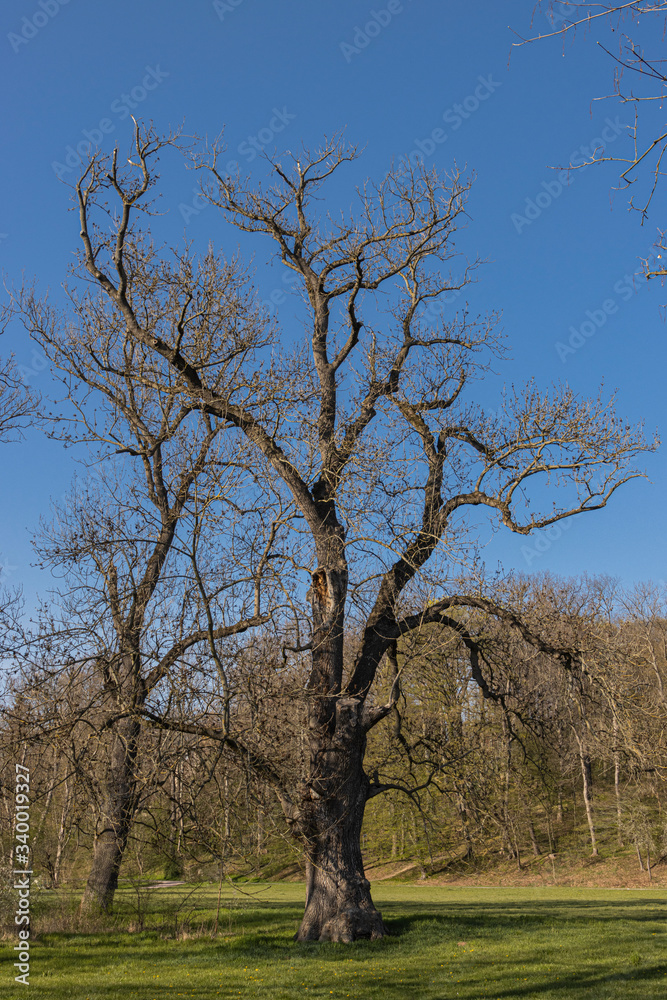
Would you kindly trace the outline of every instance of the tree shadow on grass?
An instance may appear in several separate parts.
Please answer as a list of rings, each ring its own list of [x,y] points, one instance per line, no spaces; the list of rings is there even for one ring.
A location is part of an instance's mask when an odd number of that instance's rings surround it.
[[[499,1000],[507,1000],[548,996],[556,1000],[621,1000],[628,997],[644,1000],[663,998],[665,994],[665,964],[654,964],[638,970],[611,973],[579,971],[555,977],[542,984],[531,982],[509,986],[505,984],[494,986],[492,994],[489,994],[488,982],[481,977],[467,977],[465,982],[457,983],[459,1000],[477,1000],[481,997],[491,995]],[[441,991],[433,987],[428,988],[428,1000],[452,1000],[451,985]],[[389,989],[385,993],[386,1000],[400,1000],[402,994]]]
[[[658,933],[666,933],[661,925],[666,904],[659,900],[565,901],[546,900],[515,903],[482,903],[402,904],[399,915],[389,916],[390,906],[384,920],[391,935],[413,951],[442,949],[451,966],[458,967],[457,996],[471,1000],[490,995],[501,999],[546,996],[590,1000],[661,997],[667,995],[666,984],[667,964],[647,956],[644,962],[638,954],[636,967],[630,966],[630,955],[642,940],[647,940],[648,925],[654,925]],[[594,952],[585,951],[591,936],[613,940],[608,959],[608,972],[601,968]],[[427,993],[429,1000],[450,1000],[452,984],[444,993],[432,984]],[[503,965],[498,946],[503,950],[506,941],[509,954],[507,966]],[[567,952],[557,951],[561,935],[569,946]],[[474,955],[457,949],[469,943],[474,946]],[[401,996],[388,988],[386,1000]],[[527,981],[510,985],[509,980],[519,976]],[[626,959],[628,967],[619,969],[619,962]],[[556,971],[549,973],[545,967],[551,964]],[[575,970],[578,953],[582,961]],[[582,942],[579,954],[576,942]],[[491,944],[494,950],[484,951]]]
[[[587,924],[602,924],[621,919],[635,923],[644,923],[663,919],[667,914],[667,903],[662,901],[630,900],[590,901],[535,900],[508,903],[466,902],[384,904],[385,921],[390,927],[391,933],[404,934],[416,921],[437,920],[444,924],[453,923],[459,928],[482,929],[492,925],[495,932],[516,928],[520,925],[532,924],[533,929],[563,921],[581,921]],[[391,916],[393,910],[400,910],[401,916]]]

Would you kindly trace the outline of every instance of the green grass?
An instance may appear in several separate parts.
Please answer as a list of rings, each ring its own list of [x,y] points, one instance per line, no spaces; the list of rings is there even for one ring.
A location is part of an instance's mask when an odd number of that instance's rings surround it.
[[[524,889],[453,889],[378,883],[373,894],[392,936],[377,943],[359,942],[354,945],[298,945],[291,940],[302,912],[303,885],[288,884],[225,886],[218,937],[168,938],[166,933],[187,921],[192,928],[211,923],[218,888],[207,886],[183,905],[184,891],[160,890],[148,896],[153,928],[133,933],[41,933],[34,946],[29,990],[13,982],[11,946],[3,945],[0,996],[87,1000],[191,998],[356,998],[366,1000],[516,998],[520,1000],[602,1000],[667,996],[667,893],[661,890],[627,891],[548,888]],[[119,914],[127,925],[135,897],[128,889],[119,894]]]

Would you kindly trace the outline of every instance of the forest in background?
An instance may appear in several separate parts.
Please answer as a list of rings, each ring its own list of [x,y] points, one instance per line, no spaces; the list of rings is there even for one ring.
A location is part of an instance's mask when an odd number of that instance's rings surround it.
[[[366,866],[403,861],[413,877],[484,871],[503,861],[519,868],[539,857],[547,877],[582,858],[632,855],[648,882],[667,853],[665,694],[667,616],[660,590],[647,586],[626,594],[612,581],[592,578],[566,581],[545,576],[504,581],[505,595],[544,636],[576,643],[584,652],[580,668],[566,672],[547,655],[490,623],[483,642],[496,686],[506,692],[502,701],[486,698],[471,676],[469,658],[458,640],[425,631],[397,651],[400,672],[409,666],[409,680],[391,714],[375,729],[367,753],[367,769],[386,789],[369,803],[361,836]],[[141,734],[138,802],[121,872],[122,880],[252,878],[303,877],[303,863],[270,782],[212,738],[146,727]],[[4,713],[2,733],[2,856],[5,869],[13,867],[15,761],[30,768],[33,865],[38,888],[82,890],[91,863],[93,839],[103,804],[103,777],[109,739],[91,690],[98,674],[74,663],[67,672],[42,673],[15,691],[13,705]],[[272,636],[260,634],[235,648],[235,727],[258,752],[284,754],[279,731],[299,730],[307,668],[286,664]],[[208,703],[198,707],[211,726],[218,722]],[[298,770],[306,767],[306,749],[289,763]]]

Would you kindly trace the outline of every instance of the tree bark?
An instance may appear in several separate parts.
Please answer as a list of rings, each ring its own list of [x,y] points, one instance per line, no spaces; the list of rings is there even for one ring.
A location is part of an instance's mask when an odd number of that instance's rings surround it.
[[[380,914],[373,904],[369,883],[365,876],[360,842],[364,811],[370,788],[369,779],[362,768],[367,736],[361,720],[363,702],[357,698],[339,698],[336,705],[334,734],[329,740],[322,739],[315,774],[310,777],[304,798],[301,826],[306,844],[307,891],[304,916],[296,937],[298,941],[328,941],[348,943],[361,938],[379,939],[387,933]]]
[[[118,882],[118,875],[137,803],[137,788],[135,766],[140,725],[135,719],[124,718],[114,728],[108,764],[104,778],[103,798],[94,843],[93,862],[81,903],[81,910],[110,912]]]

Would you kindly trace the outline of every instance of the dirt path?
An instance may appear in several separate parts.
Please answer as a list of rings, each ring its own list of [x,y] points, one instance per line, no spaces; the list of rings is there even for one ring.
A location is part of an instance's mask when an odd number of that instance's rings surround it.
[[[142,887],[145,889],[151,889],[168,888],[186,884],[184,880],[176,881],[161,880],[149,885]]]
[[[420,864],[400,862],[374,863],[370,860],[366,865],[367,876],[372,883],[403,877],[414,871],[414,877],[405,880],[420,885],[487,887],[499,886],[553,886],[614,889],[667,888],[667,858],[652,866],[650,878],[647,870],[641,871],[636,858],[631,856],[577,858],[541,855],[537,857],[525,856],[519,869],[513,860],[485,865],[482,858],[477,866],[443,857],[435,859],[436,873],[424,878]]]

